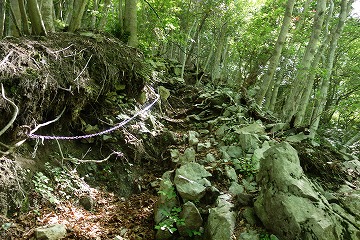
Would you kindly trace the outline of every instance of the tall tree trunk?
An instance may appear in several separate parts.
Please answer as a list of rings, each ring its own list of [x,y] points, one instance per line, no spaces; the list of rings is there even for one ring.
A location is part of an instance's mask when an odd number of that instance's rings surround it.
[[[123,13],[124,11],[123,0],[119,0],[118,11],[118,17],[120,32],[120,36],[122,36],[124,32],[124,18]]]
[[[323,79],[320,91],[320,96],[315,107],[312,118],[311,133],[310,137],[313,138],[318,128],[323,110],[326,103],[327,95],[334,63],[336,48],[337,50],[337,44],[344,27],[345,23],[350,11],[353,0],[341,0],[341,10],[338,23],[336,27],[336,30],[332,37],[332,39],[330,43],[329,50],[327,58],[327,64],[324,79]]]
[[[88,0],[74,0],[74,4],[73,9],[72,16],[70,20],[69,27],[69,32],[74,32],[79,29],[80,29],[81,25],[82,18],[84,14],[86,6],[88,2]]]
[[[227,33],[228,25],[228,21],[226,21],[222,26],[220,30],[219,38],[217,42],[216,48],[213,61],[212,66],[211,78],[213,82],[214,82],[220,79],[221,77],[221,59],[222,55],[226,42]]]
[[[6,0],[0,2],[0,39],[4,37],[5,33],[4,35],[5,29],[5,20],[6,4]]]
[[[283,117],[286,121],[290,121],[299,106],[299,98],[303,93],[304,89],[308,87],[313,87],[306,84],[307,78],[306,80],[307,73],[310,69],[311,63],[317,50],[318,46],[319,39],[321,32],[325,14],[327,0],[317,0],[317,4],[311,36],[306,48],[304,55],[298,67],[296,74],[295,79],[291,87],[290,93],[286,100],[285,105],[282,111]]]
[[[102,31],[103,31],[108,18],[108,12],[110,8],[111,2],[110,0],[105,0],[104,5],[104,7],[102,9],[102,15],[99,22],[98,27],[97,25],[97,30]]]
[[[21,21],[21,13],[19,5],[19,2],[15,0],[11,0],[10,3],[10,9],[11,17],[9,23],[9,35],[16,37],[18,37],[23,34],[22,33],[21,26],[22,26]]]
[[[128,35],[127,45],[134,47],[137,47],[138,43],[137,32],[137,0],[125,0],[125,13],[124,26],[125,34]]]
[[[94,30],[96,29],[97,15],[98,14],[93,13],[91,17],[91,29]],[[92,5],[93,3],[93,10],[94,12],[98,12],[99,6],[99,0],[93,0]]]
[[[288,33],[291,21],[293,9],[295,2],[295,0],[288,0],[281,29],[276,43],[275,46],[274,52],[270,60],[267,72],[264,74],[261,85],[260,86],[260,90],[257,95],[256,100],[257,104],[261,105],[264,97],[268,90],[268,89],[273,87],[271,83],[273,83],[273,79],[276,68],[278,67],[279,61],[286,38],[286,37]]]
[[[47,34],[43,21],[41,15],[37,0],[28,0],[28,8],[29,16],[31,23],[33,34],[37,35],[46,36]]]
[[[74,0],[70,0],[66,2],[66,7],[67,5],[66,10],[67,10],[66,12],[66,16],[65,21],[68,27],[69,25],[70,27],[70,22],[71,22],[73,17],[74,7],[75,2]]]
[[[53,32],[55,31],[53,15],[54,13],[54,5],[53,0],[44,0],[42,1],[41,10],[42,17],[44,24],[45,28],[47,32]]]
[[[316,53],[311,65],[312,67],[311,71],[308,72],[307,79],[307,83],[309,87],[305,88],[304,92],[301,97],[298,110],[297,110],[295,118],[295,125],[298,126],[302,125],[306,112],[307,107],[310,101],[310,97],[312,92],[313,92],[313,86],[316,74],[315,70],[319,64],[320,60],[324,55],[324,51],[327,47],[330,41],[332,33],[329,33],[328,27],[333,15],[334,4],[332,0],[330,0],[330,6],[329,11],[325,25],[325,36],[321,45],[318,49],[317,53]],[[304,124],[307,126],[309,123]]]
[[[19,8],[21,15],[22,31],[25,35],[30,35],[29,25],[28,24],[28,20],[25,7],[24,0],[18,0]]]

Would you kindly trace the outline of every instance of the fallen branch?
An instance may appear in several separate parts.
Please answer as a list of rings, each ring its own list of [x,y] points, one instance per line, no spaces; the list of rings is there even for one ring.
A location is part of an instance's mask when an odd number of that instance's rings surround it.
[[[13,51],[10,51],[0,63],[0,67],[6,63],[8,59],[13,53]]]

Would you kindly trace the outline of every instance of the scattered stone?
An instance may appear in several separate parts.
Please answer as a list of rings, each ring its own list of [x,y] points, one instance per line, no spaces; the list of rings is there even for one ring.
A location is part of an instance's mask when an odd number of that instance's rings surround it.
[[[226,150],[227,154],[232,158],[240,158],[244,156],[243,151],[243,149],[239,146],[228,146]]]
[[[211,143],[208,141],[204,142],[206,143],[198,143],[197,146],[197,151],[199,152],[204,150],[205,149],[209,149],[211,147]]]
[[[189,144],[190,146],[194,146],[198,144],[199,143],[199,139],[197,138],[199,135],[200,134],[195,131],[189,131],[188,134],[188,138]]]
[[[81,196],[79,199],[79,203],[85,210],[90,211],[93,209],[94,205],[95,204],[93,198],[89,195],[88,194]]]
[[[206,188],[212,185],[205,177],[213,176],[209,172],[205,170],[204,166],[194,162],[190,162],[182,166],[176,170],[174,181],[177,190],[180,195],[184,200],[197,201],[201,199],[205,194]]]
[[[215,156],[211,153],[208,153],[206,156],[205,161],[209,163],[213,162],[217,161],[216,160]]]
[[[230,240],[233,234],[236,218],[235,213],[231,209],[234,207],[232,203],[229,202],[230,196],[228,195],[222,195],[218,197],[218,198],[216,207],[210,209],[206,227],[205,232],[205,239],[216,240]]]
[[[240,129],[238,129],[234,132],[239,133],[247,133],[260,134],[264,134],[265,132],[265,128],[261,122],[262,121],[258,121]]]
[[[238,182],[238,177],[236,172],[235,169],[230,166],[225,166],[225,171],[227,176],[230,180],[232,182]]]
[[[255,195],[253,194],[243,193],[239,193],[238,195],[237,193],[236,199],[237,203],[241,206],[253,206],[254,202]]]
[[[34,231],[36,239],[41,240],[56,240],[63,239],[66,235],[66,229],[65,225],[61,224],[56,224],[52,225],[49,225],[37,228]]]
[[[286,141],[294,143],[300,142],[304,140],[309,138],[309,135],[306,135],[302,132],[296,135],[290,136],[285,139]]]
[[[242,232],[239,236],[238,239],[241,240],[260,240],[260,238],[259,233],[253,230],[250,230],[246,232]]]
[[[218,128],[215,133],[215,134],[218,138],[222,138],[225,134],[225,132],[229,127],[225,124],[224,124]]]
[[[181,164],[189,163],[190,162],[194,162],[196,158],[196,153],[194,148],[192,147],[185,149],[184,154],[180,156],[179,160]]]
[[[260,141],[257,135],[257,134],[248,133],[244,132],[242,132],[238,134],[238,136],[239,144],[243,150],[244,151],[248,153],[254,153],[255,149],[259,148],[259,145]]]
[[[255,149],[253,155],[251,156],[251,160],[253,168],[256,170],[258,170],[260,167],[260,161],[263,157],[264,152],[270,148],[269,142],[268,141],[264,141],[261,148],[259,148]]]
[[[178,149],[170,149],[170,151],[171,161],[175,163],[179,162],[180,153]]]
[[[258,223],[258,217],[257,219],[256,214],[254,208],[250,207],[247,207],[243,210],[242,214],[246,221],[251,225],[256,225],[257,221]]]
[[[244,187],[236,182],[232,182],[230,188],[229,187],[229,191],[232,195],[236,196],[244,192]]]
[[[179,219],[184,219],[184,225],[177,225],[178,230],[181,236],[188,237],[189,233],[188,231],[200,231],[198,230],[202,227],[203,221],[203,220],[195,204],[190,201],[187,201],[183,206],[183,208],[179,216],[181,218]]]

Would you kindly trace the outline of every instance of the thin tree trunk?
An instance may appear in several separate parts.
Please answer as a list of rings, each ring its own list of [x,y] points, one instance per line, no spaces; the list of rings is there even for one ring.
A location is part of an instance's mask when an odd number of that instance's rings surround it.
[[[37,0],[28,0],[28,7],[29,17],[31,21],[32,28],[33,34],[37,35],[46,36],[47,34],[41,15]]]
[[[311,65],[312,67],[311,71],[308,72],[307,79],[307,83],[309,87],[307,87],[301,97],[298,110],[297,109],[295,120],[295,126],[299,126],[303,124],[303,122],[306,112],[307,107],[310,101],[310,97],[312,92],[313,92],[313,86],[316,74],[315,70],[319,64],[321,58],[324,54],[324,51],[328,45],[330,41],[331,37],[329,36],[333,35],[329,33],[328,28],[330,22],[332,18],[333,13],[334,5],[332,0],[330,0],[330,5],[329,12],[325,25],[325,37],[324,37],[322,45],[319,47]]]
[[[120,32],[120,36],[122,36],[124,31],[124,23],[123,8],[124,8],[123,4],[123,0],[119,0],[118,11],[118,17]]]
[[[282,49],[286,40],[286,37],[288,33],[291,21],[293,8],[295,3],[295,0],[288,0],[281,29],[276,43],[275,46],[274,52],[270,60],[269,64],[268,69],[262,80],[262,82],[260,86],[260,90],[257,95],[256,100],[257,105],[261,105],[264,97],[270,86],[271,89],[272,88],[271,84],[273,81],[274,74],[277,67],[278,67],[279,61],[282,51]]]
[[[53,32],[55,31],[53,14],[54,14],[54,5],[53,0],[44,0],[42,1],[41,10],[42,17],[44,24],[45,28],[47,32]]]
[[[16,37],[18,37],[23,34],[22,33],[21,26],[22,26],[21,21],[21,13],[19,5],[19,2],[15,0],[11,0],[10,3],[10,7],[11,19],[9,22],[9,35]]]
[[[329,50],[327,58],[327,63],[325,75],[321,87],[320,92],[320,96],[314,110],[312,121],[310,138],[314,138],[314,137],[319,125],[321,116],[323,112],[324,107],[326,103],[327,95],[329,87],[335,57],[335,53],[337,48],[337,44],[344,27],[345,23],[350,11],[353,0],[341,0],[341,10],[338,23],[336,27],[336,30],[332,37],[332,39],[330,43]]]
[[[4,37],[5,29],[5,20],[6,4],[6,0],[0,2],[0,39]]]
[[[30,35],[29,25],[28,24],[28,20],[25,7],[24,0],[18,0],[19,8],[21,15],[22,31],[25,35]]]
[[[102,9],[102,15],[100,19],[99,23],[97,27],[97,30],[101,31],[102,29],[103,31],[108,18],[108,13],[111,3],[111,1],[109,0],[105,0],[104,5],[104,7]]]
[[[74,0],[74,4],[72,16],[69,25],[69,30],[70,32],[74,32],[80,28],[81,26],[82,17],[83,17],[88,0]]]
[[[187,45],[188,42],[191,37],[191,33],[192,31],[195,27],[197,23],[195,20],[193,24],[190,28],[185,40],[184,46],[184,50],[183,54],[184,54],[182,62],[181,74],[181,78],[185,77],[184,76],[185,67],[186,63],[187,55],[188,54],[187,49],[188,46]]]
[[[97,15],[98,14],[92,14],[91,19],[91,29],[94,30],[96,29]],[[99,3],[98,0],[93,0],[93,10],[94,12],[98,12],[99,6],[98,7]]]
[[[318,0],[314,20],[312,32],[310,39],[307,46],[303,57],[298,67],[298,69],[288,97],[283,108],[282,113],[285,121],[290,121],[299,106],[299,96],[301,96],[306,87],[313,87],[306,84],[307,78],[306,80],[307,73],[310,69],[311,63],[317,50],[318,46],[319,39],[321,32],[325,14],[327,0]]]
[[[137,34],[137,0],[125,0],[125,17],[124,24],[125,34],[128,34],[128,39],[127,43],[128,45],[133,47],[137,47],[138,43]]]
[[[228,23],[229,22],[225,22],[221,28],[219,37],[214,55],[214,59],[212,64],[212,68],[211,77],[213,83],[221,78],[221,61],[222,53],[224,48],[227,35]]]
[[[69,26],[72,19],[73,14],[74,10],[74,0],[70,0],[68,1],[67,2],[67,6],[66,10],[67,9],[65,21],[67,24],[67,26]]]

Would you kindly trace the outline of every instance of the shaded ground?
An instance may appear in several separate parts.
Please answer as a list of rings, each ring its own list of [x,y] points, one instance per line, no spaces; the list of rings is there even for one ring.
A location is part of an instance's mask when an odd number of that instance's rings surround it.
[[[132,57],[136,52],[132,49],[120,50],[122,46],[110,39],[101,38],[99,43],[96,37],[64,37],[60,39],[61,44],[54,40],[26,41],[11,40],[11,45],[2,45],[2,55],[8,55],[11,50],[10,46],[16,47],[13,53],[9,55],[9,64],[0,67],[14,66],[16,70],[12,77],[18,81],[30,71],[34,79],[45,81],[46,77],[37,74],[44,69],[38,64],[45,60],[63,59],[62,65],[76,64],[72,75],[67,68],[64,85],[52,78],[52,86],[34,98],[33,107],[43,100],[41,107],[31,108],[37,117],[33,119],[23,110],[14,125],[19,126],[26,124],[33,128],[36,124],[54,119],[66,104],[67,109],[60,120],[38,131],[45,135],[62,135],[67,136],[91,134],[110,128],[136,114],[154,100],[153,90],[160,84],[170,90],[170,95],[154,105],[150,111],[144,112],[122,127],[110,133],[90,138],[71,141],[53,140],[45,141],[43,146],[34,140],[29,140],[11,153],[4,156],[6,163],[16,162],[25,169],[29,169],[24,186],[25,197],[7,212],[7,217],[0,217],[0,239],[32,239],[36,227],[54,223],[64,223],[68,230],[67,239],[112,239],[117,236],[127,239],[154,239],[155,233],[153,215],[153,209],[156,202],[159,179],[164,172],[177,167],[171,160],[169,149],[178,149],[182,154],[189,144],[183,140],[189,130],[205,130],[212,134],[218,130],[222,120],[226,121],[230,116],[223,117],[225,106],[230,106],[236,101],[246,106],[245,119],[260,119],[265,122],[272,121],[247,105],[246,95],[240,99],[234,99],[229,95],[222,92],[206,92],[204,86],[194,87],[193,73],[187,73],[187,83],[178,80],[173,63],[152,64],[155,69],[151,77],[151,83],[141,92],[145,83],[144,69],[138,64],[131,64],[140,60]],[[334,152],[312,147],[308,144],[296,144],[304,171],[336,184],[343,181],[342,176],[336,174],[336,162],[342,158]],[[11,91],[11,83],[2,75],[0,79],[5,86],[9,97],[18,103],[21,108],[29,110],[32,106],[23,94],[27,92],[34,93],[37,89],[29,89],[30,84]],[[229,182],[224,181],[225,166],[233,164],[220,162],[217,166],[211,166],[212,182],[220,191],[228,189]],[[236,231],[241,232],[249,226],[241,216],[243,209],[239,207]],[[214,146],[198,154],[198,159],[202,159],[210,152],[216,157],[221,155]],[[254,174],[244,162],[238,180]],[[6,120],[11,117],[9,104],[3,100],[0,104]],[[28,50],[31,57],[26,60],[32,62],[25,68],[20,60]],[[111,52],[124,51],[119,55],[123,60],[111,59]],[[81,54],[72,55],[75,61],[71,61],[65,56],[84,49]],[[73,81],[80,75],[84,85],[78,85]],[[101,47],[104,43],[108,44],[108,53],[101,52]],[[207,122],[221,117],[220,123],[208,124]],[[206,142],[208,134],[199,137],[200,142]],[[33,58],[40,52],[45,58]],[[81,73],[86,65],[90,68],[87,72]],[[50,48],[51,41],[55,44],[56,50]],[[90,90],[84,82],[92,83]],[[59,71],[59,66],[54,66],[54,72]],[[58,99],[50,98],[54,92]],[[111,65],[117,61],[121,61],[116,66]],[[4,135],[2,140],[6,140],[9,135]],[[13,187],[19,182],[10,182]],[[88,159],[96,160],[84,163]],[[31,158],[35,151],[35,159]],[[14,127],[8,132],[14,132]]]

